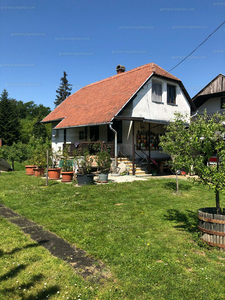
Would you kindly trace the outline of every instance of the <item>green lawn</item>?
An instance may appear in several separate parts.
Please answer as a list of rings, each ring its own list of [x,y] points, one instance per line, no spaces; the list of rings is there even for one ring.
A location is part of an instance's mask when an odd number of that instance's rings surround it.
[[[176,182],[171,179],[152,179],[127,183],[77,187],[73,185],[53,182],[46,188],[44,179],[26,176],[24,171],[2,173],[0,177],[0,202],[33,221],[41,225],[100,260],[111,270],[111,277],[99,283],[93,283],[84,280],[73,271],[66,263],[50,255],[50,253],[21,232],[16,226],[1,218],[0,255],[0,299],[44,299],[49,295],[49,299],[189,299],[225,299],[225,252],[202,245],[198,237],[197,224],[197,210],[202,207],[215,206],[214,194],[208,188],[195,185],[185,180],[180,180],[180,194],[176,194]],[[221,206],[225,207],[225,198],[221,197]]]

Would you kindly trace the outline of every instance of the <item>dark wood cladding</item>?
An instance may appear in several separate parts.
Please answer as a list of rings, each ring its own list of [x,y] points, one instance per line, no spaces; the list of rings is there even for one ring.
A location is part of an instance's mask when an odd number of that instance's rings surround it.
[[[225,248],[225,215],[221,214],[217,214],[216,208],[212,207],[207,207],[209,208],[203,208],[198,210],[198,216],[199,222],[198,227],[201,232],[201,239],[206,243],[212,246],[217,246],[221,248]]]

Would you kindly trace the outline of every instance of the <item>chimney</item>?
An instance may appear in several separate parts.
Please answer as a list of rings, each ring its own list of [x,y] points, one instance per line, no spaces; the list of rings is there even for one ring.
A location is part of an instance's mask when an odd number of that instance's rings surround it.
[[[117,74],[119,74],[125,72],[126,69],[125,66],[119,65],[118,64],[116,68]]]

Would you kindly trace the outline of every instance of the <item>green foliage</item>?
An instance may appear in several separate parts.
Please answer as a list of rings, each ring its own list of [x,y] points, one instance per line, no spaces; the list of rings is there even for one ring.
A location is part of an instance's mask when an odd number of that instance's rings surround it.
[[[225,192],[225,141],[224,143],[225,129],[224,125],[225,120],[225,116],[218,113],[214,114],[211,119],[208,118],[206,112],[205,114],[196,118],[196,120],[192,120],[188,128],[187,127],[187,117],[176,113],[175,120],[168,125],[166,133],[161,139],[160,145],[163,147],[163,151],[171,155],[173,167],[175,170],[184,168],[186,172],[194,173],[198,176],[195,181],[208,186],[213,190],[216,196],[216,206],[219,213],[220,209],[219,198],[219,192]],[[207,162],[214,153],[218,156],[218,161],[216,165],[212,166],[208,166]]]
[[[45,107],[45,106],[41,104],[37,105],[32,101],[26,102],[24,104],[24,102],[20,100],[21,101],[15,101],[17,112],[20,119],[24,119],[28,118],[28,119],[32,120],[36,118],[40,115],[42,119],[43,118],[46,117],[51,111],[50,107]]]
[[[100,152],[98,152],[97,155],[97,164],[99,169],[101,173],[108,173],[110,171],[111,165],[111,158],[109,153],[104,151]]]
[[[62,155],[60,148],[59,151],[57,151],[53,149],[52,148],[49,152],[49,164],[52,168],[56,168],[58,165],[61,159]]]
[[[0,137],[2,140],[3,144],[7,145],[9,146],[13,144],[13,142],[18,142],[20,139],[20,130],[19,132],[20,124],[19,119],[17,113],[15,104],[14,100],[10,100],[8,97],[8,94],[6,90],[3,90],[3,91],[0,98]]]
[[[28,150],[28,155],[29,163],[32,165],[36,165],[39,167],[46,167],[47,163],[47,150],[51,149],[51,141],[47,139],[45,140],[41,139],[43,138],[38,139],[33,136],[32,136],[29,141],[28,146],[27,144]]]
[[[59,95],[56,95],[56,98],[54,102],[55,106],[56,107],[64,101],[71,93],[70,91],[72,90],[71,84],[68,84],[67,75],[65,71],[64,70],[64,74],[62,78],[61,79],[61,85],[60,85],[58,90],[56,90],[56,93]]]
[[[44,146],[46,145],[38,145],[40,146],[35,149],[34,150],[32,154],[32,158],[31,160],[32,164],[37,166],[37,168],[45,168],[47,165],[47,150],[49,149]]]
[[[69,148],[69,146],[65,147],[61,152],[62,164],[62,171],[66,172],[74,170],[73,169],[73,162],[70,157]]]
[[[14,162],[16,161],[21,163],[27,159],[28,159],[29,153],[29,147],[26,145],[20,142],[18,143],[12,143],[14,144],[10,146],[4,145],[1,147],[0,148],[0,157],[11,161],[12,165],[12,169],[14,170]]]
[[[83,174],[90,174],[91,172],[91,168],[93,161],[93,159],[90,153],[87,149],[85,149],[81,152],[76,150],[74,154],[76,165],[77,163],[78,173]]]
[[[40,114],[37,118],[36,122],[34,123],[33,128],[32,134],[33,134],[35,138],[42,138],[44,141],[47,137],[47,131],[45,125],[42,123],[41,122],[42,118]]]

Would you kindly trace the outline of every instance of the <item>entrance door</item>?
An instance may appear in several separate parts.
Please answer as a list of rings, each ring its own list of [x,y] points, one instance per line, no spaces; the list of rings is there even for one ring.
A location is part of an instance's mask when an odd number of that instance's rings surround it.
[[[91,141],[98,141],[99,139],[99,126],[91,126],[90,129],[90,137]]]

